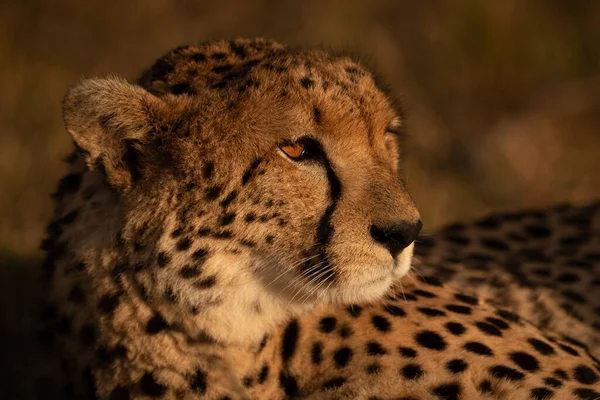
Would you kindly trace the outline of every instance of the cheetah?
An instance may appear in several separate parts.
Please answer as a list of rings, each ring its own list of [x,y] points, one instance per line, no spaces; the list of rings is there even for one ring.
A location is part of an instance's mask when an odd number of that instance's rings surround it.
[[[600,397],[600,363],[584,348],[577,347],[551,331],[543,331],[514,313],[448,287],[434,275],[412,279],[413,251],[422,223],[398,171],[403,120],[368,70],[349,58],[318,50],[293,49],[262,38],[214,41],[177,48],[162,57],[133,84],[114,76],[84,80],[68,92],[63,103],[64,121],[76,148],[68,159],[69,171],[57,184],[55,213],[41,247],[48,253],[41,272],[49,290],[42,316],[45,327],[41,337],[60,352],[63,384],[59,398],[140,399],[475,399],[594,399]]]

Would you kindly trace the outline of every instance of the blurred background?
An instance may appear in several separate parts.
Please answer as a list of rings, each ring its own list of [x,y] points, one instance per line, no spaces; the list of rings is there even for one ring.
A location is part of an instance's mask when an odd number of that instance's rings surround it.
[[[171,47],[217,38],[264,36],[293,45],[321,45],[361,53],[404,101],[410,138],[406,147],[407,179],[428,230],[448,222],[473,218],[490,211],[544,206],[566,201],[583,202],[600,196],[600,1],[520,0],[487,1],[475,0],[431,1],[359,0],[245,1],[146,0],[142,1],[76,0],[0,1],[0,299],[4,321],[11,321],[11,331],[27,330],[27,321],[19,319],[29,302],[31,270],[40,256],[37,247],[52,208],[49,196],[65,167],[59,160],[70,150],[70,141],[62,125],[60,103],[66,89],[83,77],[115,73],[131,79]],[[22,298],[15,307],[15,292]]]

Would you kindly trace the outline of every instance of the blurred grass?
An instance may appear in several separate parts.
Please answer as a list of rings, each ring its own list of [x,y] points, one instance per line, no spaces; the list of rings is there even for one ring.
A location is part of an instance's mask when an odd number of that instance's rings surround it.
[[[407,150],[409,186],[429,229],[446,222],[480,215],[492,209],[540,206],[560,201],[583,201],[600,195],[600,40],[600,2],[547,0],[482,2],[477,0],[431,1],[337,1],[311,0],[294,2],[227,0],[217,2],[183,0],[109,1],[42,0],[0,2],[0,249],[23,257],[35,256],[37,245],[52,208],[48,195],[64,169],[59,160],[69,149],[69,139],[62,126],[60,101],[67,88],[82,77],[114,72],[131,79],[170,47],[212,38],[262,35],[291,44],[314,45],[323,44],[364,54],[405,101],[411,138]]]

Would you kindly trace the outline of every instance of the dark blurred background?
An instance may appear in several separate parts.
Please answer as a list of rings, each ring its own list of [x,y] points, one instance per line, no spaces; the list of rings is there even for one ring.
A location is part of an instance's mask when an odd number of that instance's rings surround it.
[[[489,211],[544,206],[563,201],[583,202],[600,196],[600,2],[592,0],[505,0],[499,1],[459,0],[447,1],[344,0],[260,1],[230,0],[211,1],[169,0],[120,1],[98,0],[9,1],[0,1],[0,296],[2,311],[16,331],[28,329],[27,320],[20,317],[29,304],[31,267],[40,256],[37,247],[51,210],[50,193],[65,167],[59,160],[69,151],[70,141],[62,125],[60,103],[65,90],[83,77],[115,73],[131,79],[171,47],[210,39],[243,36],[263,36],[294,45],[324,45],[363,54],[405,102],[410,136],[406,153],[409,186],[429,231],[446,222],[477,217]],[[15,292],[21,300],[15,307]]]

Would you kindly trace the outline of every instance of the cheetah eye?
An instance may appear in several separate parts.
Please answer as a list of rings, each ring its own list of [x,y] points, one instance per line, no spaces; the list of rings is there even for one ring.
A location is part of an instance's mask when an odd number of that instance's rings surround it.
[[[294,160],[298,160],[302,158],[302,157],[306,155],[306,148],[304,143],[300,142],[287,142],[279,145],[279,148],[289,157]]]

